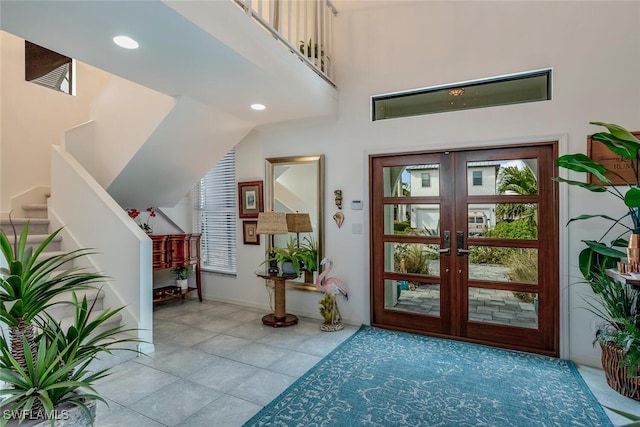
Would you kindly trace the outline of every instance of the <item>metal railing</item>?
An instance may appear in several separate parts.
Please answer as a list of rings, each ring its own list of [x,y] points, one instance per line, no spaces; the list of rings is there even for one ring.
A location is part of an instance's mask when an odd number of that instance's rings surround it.
[[[286,46],[292,53],[296,55],[329,83],[335,87],[332,77],[334,73],[332,59],[332,38],[333,20],[338,13],[329,0],[232,0],[260,25]]]

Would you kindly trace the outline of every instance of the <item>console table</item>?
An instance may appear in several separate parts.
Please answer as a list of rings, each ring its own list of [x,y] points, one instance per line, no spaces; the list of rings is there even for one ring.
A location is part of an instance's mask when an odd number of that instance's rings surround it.
[[[189,287],[186,291],[182,292],[178,286],[171,286],[155,289],[154,292],[153,302],[157,302],[178,297],[184,298],[187,293],[195,290],[198,294],[199,301],[202,301],[201,284],[200,253],[200,234],[169,234],[165,235],[150,235],[152,242],[152,262],[154,271],[172,268],[185,267],[192,266],[195,275],[196,287]]]
[[[285,281],[288,280],[294,279],[298,276],[294,274],[280,274],[274,275],[267,272],[255,272],[256,275],[264,279],[273,281],[274,285],[274,308],[275,312],[270,314],[265,315],[262,319],[262,323],[269,326],[276,327],[290,326],[298,323],[298,318],[294,315],[286,313],[285,292]]]

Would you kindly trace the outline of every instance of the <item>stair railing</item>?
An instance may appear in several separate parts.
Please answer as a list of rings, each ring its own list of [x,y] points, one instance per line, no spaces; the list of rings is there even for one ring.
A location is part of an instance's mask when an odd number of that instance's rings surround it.
[[[334,87],[336,86],[332,79],[334,73],[332,59],[332,38],[333,20],[338,12],[329,0],[232,0],[260,25]]]

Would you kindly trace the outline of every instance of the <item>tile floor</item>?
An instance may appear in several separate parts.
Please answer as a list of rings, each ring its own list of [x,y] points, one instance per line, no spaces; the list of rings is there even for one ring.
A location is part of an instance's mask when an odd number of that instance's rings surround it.
[[[198,302],[195,298],[189,298],[183,302],[178,300],[158,306],[154,311],[155,353],[128,361],[113,368],[111,375],[97,384],[96,389],[109,401],[109,407],[99,404],[96,426],[134,426],[138,427],[165,426],[240,426],[339,344],[359,328],[355,326],[346,326],[344,330],[336,332],[320,332],[320,320],[301,317],[298,325],[286,328],[273,328],[262,325],[260,320],[266,311],[211,301]],[[620,396],[607,386],[601,370],[580,366],[579,370],[594,393],[604,404],[640,415],[640,403]],[[623,425],[626,420],[612,413],[610,416],[616,425]]]
[[[323,332],[319,331],[320,320],[299,317],[298,325],[285,328],[274,328],[263,325],[260,320],[268,311],[209,301],[198,302],[194,297],[183,301],[177,300],[157,306],[154,311],[154,338],[156,351],[151,356],[143,356],[114,367],[111,375],[98,383],[96,388],[101,395],[107,398],[110,406],[99,404],[96,426],[134,426],[138,427],[165,426],[240,426],[294,382],[299,377],[359,328],[355,326],[346,326],[344,330],[336,332]]]

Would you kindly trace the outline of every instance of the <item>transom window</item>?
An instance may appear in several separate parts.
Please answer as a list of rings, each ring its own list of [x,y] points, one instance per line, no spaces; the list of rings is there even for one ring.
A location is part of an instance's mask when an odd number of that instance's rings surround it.
[[[551,69],[539,70],[444,85],[377,95],[372,96],[372,121],[461,110],[540,101],[546,101],[551,99]]]

